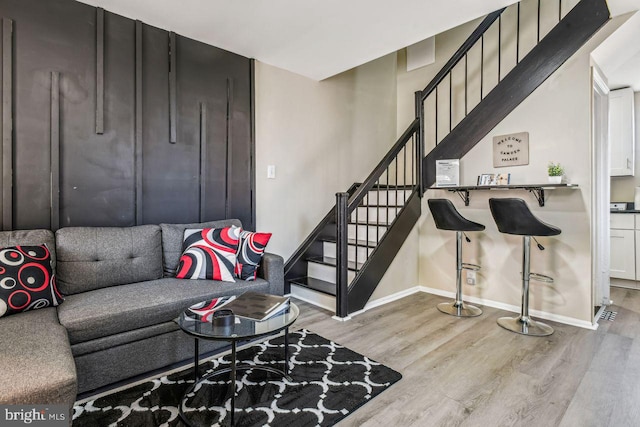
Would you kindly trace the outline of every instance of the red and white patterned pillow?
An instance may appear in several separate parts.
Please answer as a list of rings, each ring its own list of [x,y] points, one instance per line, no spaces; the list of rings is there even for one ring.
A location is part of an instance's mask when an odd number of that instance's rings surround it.
[[[236,226],[222,228],[188,229],[184,230],[183,253],[179,260],[176,278],[217,280],[234,282],[234,272],[241,228]]]
[[[240,243],[238,249],[235,273],[238,278],[249,281],[255,280],[257,273],[257,267],[261,260],[267,245],[273,233],[262,233],[242,231],[240,235]]]
[[[63,300],[63,296],[57,291],[55,276],[51,264],[51,255],[46,245],[7,247],[0,249],[0,317],[35,309],[59,305]]]

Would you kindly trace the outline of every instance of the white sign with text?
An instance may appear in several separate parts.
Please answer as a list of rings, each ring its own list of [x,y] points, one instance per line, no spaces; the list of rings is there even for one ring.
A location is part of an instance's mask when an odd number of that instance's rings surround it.
[[[512,134],[496,136],[493,137],[493,166],[496,167],[519,166],[529,164],[529,132],[521,132]]]
[[[459,159],[445,159],[441,160],[436,160],[436,187],[452,187],[459,186],[459,166],[460,162]]]

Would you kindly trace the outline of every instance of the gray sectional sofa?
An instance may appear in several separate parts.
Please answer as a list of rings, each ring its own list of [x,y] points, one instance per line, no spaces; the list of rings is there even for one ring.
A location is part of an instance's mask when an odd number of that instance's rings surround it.
[[[236,295],[249,290],[282,295],[284,290],[283,259],[277,255],[265,253],[255,281],[224,282],[203,280],[182,280],[174,278],[182,248],[183,229],[241,225],[237,219],[196,224],[172,224],[148,225],[123,228],[77,227],[59,229],[55,234],[48,230],[0,232],[0,246],[47,244],[50,249],[60,291],[66,299],[61,305],[0,318],[0,363],[6,370],[0,385],[0,403],[11,404],[25,403],[62,404],[72,405],[78,394],[193,358],[194,340],[184,334],[173,321],[188,305],[217,296]],[[217,343],[201,342],[200,353],[208,353],[221,346]]]

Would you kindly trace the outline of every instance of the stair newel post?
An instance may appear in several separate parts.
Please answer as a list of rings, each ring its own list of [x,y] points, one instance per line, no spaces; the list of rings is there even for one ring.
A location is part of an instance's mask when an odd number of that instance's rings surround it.
[[[414,172],[417,180],[417,184],[419,191],[419,196],[422,197],[424,193],[423,167],[424,151],[425,150],[424,143],[424,105],[422,91],[415,91],[415,110],[416,118],[419,119],[419,127],[416,133],[416,169]]]
[[[336,284],[337,288],[336,297],[336,316],[340,318],[344,318],[348,317],[348,276],[347,272],[348,264],[348,205],[349,193],[344,192],[336,193],[336,221],[337,227],[336,250]]]

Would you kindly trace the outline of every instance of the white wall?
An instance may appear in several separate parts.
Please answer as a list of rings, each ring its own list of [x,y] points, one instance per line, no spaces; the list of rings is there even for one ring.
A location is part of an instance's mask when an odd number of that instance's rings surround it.
[[[455,284],[455,233],[436,231],[425,200],[430,197],[447,197],[452,199],[463,215],[485,224],[488,230],[475,236],[472,244],[465,244],[465,261],[483,265],[476,288],[465,287],[465,294],[516,306],[520,304],[521,239],[498,233],[488,208],[488,197],[519,197],[525,199],[537,216],[563,229],[560,236],[541,239],[547,251],[532,250],[532,271],[554,276],[557,282],[552,285],[532,284],[531,308],[585,322],[591,322],[593,308],[591,299],[590,186],[590,53],[619,23],[608,24],[469,153],[462,161],[462,181],[472,185],[480,173],[510,172],[514,183],[546,183],[546,165],[550,160],[562,163],[571,182],[579,184],[579,189],[548,192],[547,207],[538,207],[534,197],[526,192],[473,192],[470,207],[465,207],[454,193],[430,190],[423,201],[423,215],[374,295],[373,300],[419,285],[453,292]],[[334,203],[335,192],[345,190],[353,181],[362,181],[414,117],[413,92],[423,88],[477,25],[476,21],[436,36],[436,61],[433,65],[406,73],[405,54],[391,55],[320,83],[258,62],[256,70],[256,173],[258,229],[275,233],[268,250],[288,258]],[[530,132],[530,165],[496,170],[492,166],[492,136],[521,131]],[[277,165],[277,179],[266,180],[266,166]],[[486,53],[486,62],[491,63],[491,52]]]
[[[335,203],[335,192],[346,191],[351,184],[363,181],[396,140],[396,111],[397,103],[396,54],[394,53],[335,77],[319,82],[261,63],[256,63],[256,151],[257,229],[274,233],[267,249],[287,259],[297,248]],[[416,285],[418,278],[418,231],[416,226],[371,298],[381,298]],[[267,165],[276,165],[276,179],[266,179]]]
[[[389,267],[387,271],[372,295],[369,301],[371,302],[416,287],[419,281],[419,256],[420,245],[419,232],[420,228],[417,224],[410,233]]]
[[[346,191],[353,182],[363,181],[395,141],[396,123],[396,57],[395,53],[334,77],[320,82],[259,62],[256,65],[256,182],[257,230],[273,232],[273,237],[269,244],[269,251],[279,254],[286,260],[334,205],[336,192]],[[266,179],[267,165],[276,165],[276,179]]]
[[[560,236],[539,239],[548,250],[540,251],[534,245],[532,249],[532,271],[553,276],[556,284],[549,285],[532,281],[530,308],[588,323],[593,317],[591,268],[590,215],[591,169],[590,53],[620,22],[610,22],[518,107],[461,160],[461,180],[464,185],[475,185],[477,175],[484,173],[511,173],[512,183],[521,184],[546,183],[546,167],[549,161],[559,162],[565,166],[567,178],[581,187],[577,190],[562,190],[548,191],[546,207],[539,207],[533,195],[524,191],[472,192],[470,206],[466,208],[456,195],[440,190],[429,190],[423,202],[423,216],[420,229],[420,285],[453,292],[455,284],[455,234],[437,230],[429,216],[426,198],[450,197],[462,215],[486,225],[485,232],[475,234],[472,244],[465,244],[465,261],[481,264],[483,268],[478,275],[478,283],[475,287],[465,286],[464,294],[504,304],[519,306],[521,295],[521,278],[522,238],[498,233],[487,203],[490,197],[516,197],[524,199],[538,218],[562,228]],[[530,163],[526,166],[493,169],[492,136],[528,131],[530,138]]]
[[[631,177],[611,177],[611,201],[620,202],[634,202],[635,187],[640,185],[640,92],[636,92],[634,95],[634,103],[636,131],[635,151],[636,155],[635,164],[635,176]]]
[[[415,108],[414,95],[415,91],[424,89],[425,87],[435,75],[445,64],[453,54],[473,31],[482,20],[478,19],[466,24],[460,26],[441,34],[435,35],[435,62],[431,65],[408,72],[406,70],[406,51],[401,49],[398,53],[397,90],[397,121],[398,127],[397,131],[398,135],[401,135],[415,117]],[[427,152],[433,147],[427,146]]]

